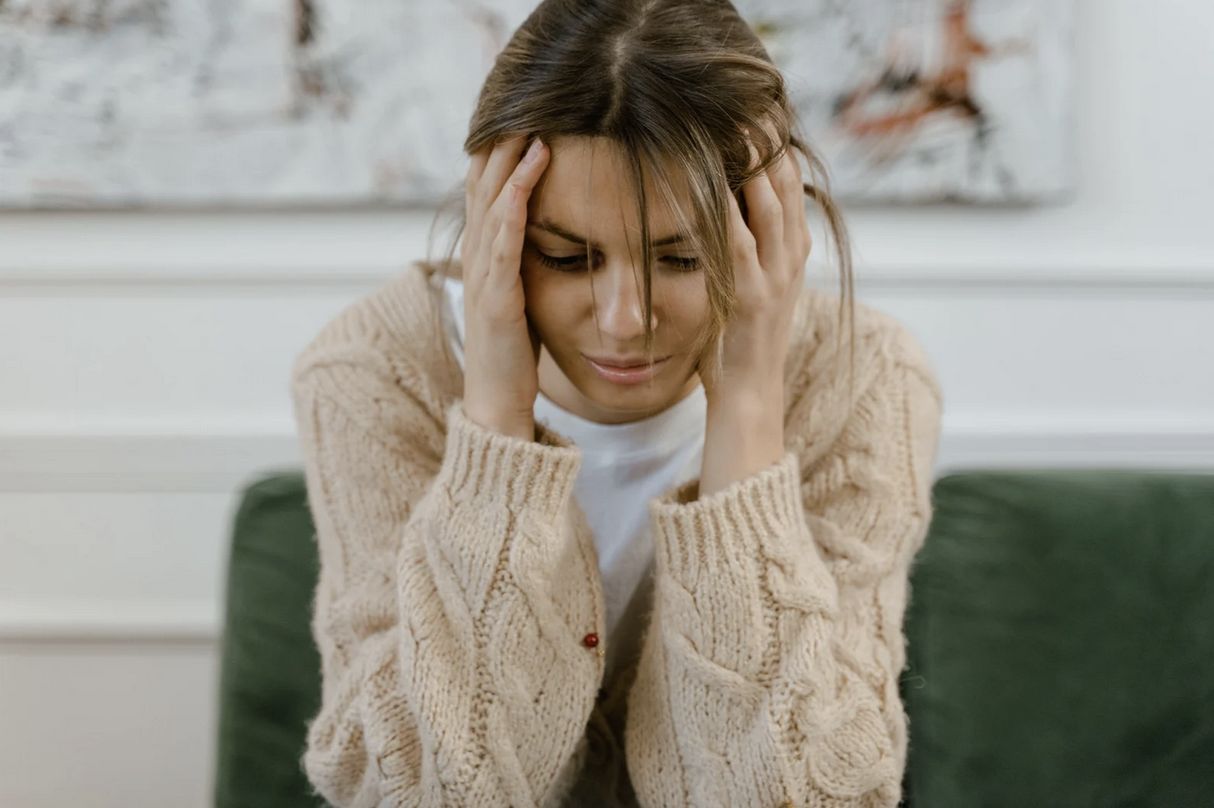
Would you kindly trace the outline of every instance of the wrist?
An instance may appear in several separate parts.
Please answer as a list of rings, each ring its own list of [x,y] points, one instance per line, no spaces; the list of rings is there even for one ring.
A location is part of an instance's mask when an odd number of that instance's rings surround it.
[[[783,414],[782,408],[771,403],[753,398],[735,397],[721,402],[708,414],[701,472],[700,497],[708,496],[779,461],[785,454]]]
[[[783,392],[783,384],[782,380],[777,383],[755,384],[750,385],[738,384],[731,385],[730,389],[719,391],[717,395],[710,397],[707,402],[707,416],[709,420],[735,419],[745,423],[783,423],[784,409]]]
[[[498,432],[504,435],[531,441],[536,440],[534,416],[530,414],[513,416],[504,416],[499,413],[483,411],[465,401],[461,405],[466,418],[484,428]]]

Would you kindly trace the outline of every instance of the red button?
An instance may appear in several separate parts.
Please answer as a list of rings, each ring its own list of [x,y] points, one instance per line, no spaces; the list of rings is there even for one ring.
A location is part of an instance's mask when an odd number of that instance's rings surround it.
[[[597,646],[599,641],[598,635],[595,633],[589,633],[583,638],[583,643],[586,647],[593,648]]]

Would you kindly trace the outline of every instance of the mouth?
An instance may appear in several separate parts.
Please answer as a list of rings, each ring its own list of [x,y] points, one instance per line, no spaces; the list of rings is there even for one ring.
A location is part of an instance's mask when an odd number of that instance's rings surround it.
[[[584,357],[594,371],[606,380],[616,384],[625,385],[637,384],[653,378],[665,365],[669,361],[669,356],[659,359],[650,364],[642,364],[629,367],[621,367],[603,364],[588,357]]]

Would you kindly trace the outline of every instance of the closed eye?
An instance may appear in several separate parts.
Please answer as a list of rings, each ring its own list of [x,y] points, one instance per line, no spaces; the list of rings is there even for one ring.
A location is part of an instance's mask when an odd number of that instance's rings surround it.
[[[668,256],[661,259],[671,263],[676,266],[688,271],[692,271],[698,267],[698,259],[695,257],[688,257]]]
[[[548,255],[536,249],[536,253],[541,263],[550,268],[560,271],[578,271],[585,267],[586,260],[585,255],[580,255],[564,257],[557,257]],[[698,268],[698,259],[694,257],[666,256],[659,260],[667,262],[681,271],[693,271]]]
[[[570,271],[584,265],[586,260],[584,255],[564,257],[557,257],[551,256],[537,250],[536,253],[541,263],[550,268],[562,271]]]

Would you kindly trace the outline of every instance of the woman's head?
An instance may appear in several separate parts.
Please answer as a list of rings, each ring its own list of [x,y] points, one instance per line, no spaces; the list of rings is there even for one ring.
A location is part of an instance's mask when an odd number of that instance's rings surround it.
[[[482,88],[464,147],[469,156],[519,134],[542,138],[552,151],[550,162],[530,201],[522,267],[529,315],[584,416],[601,421],[624,421],[666,408],[696,386],[694,360],[727,324],[734,300],[727,198],[792,148],[804,155],[811,181],[804,189],[823,211],[838,254],[843,285],[841,315],[851,308],[851,270],[846,230],[826,188],[825,168],[804,142],[781,75],[756,36],[727,0],[543,0],[498,56]],[[623,386],[607,382],[584,359],[641,356],[666,360],[650,385]]]

